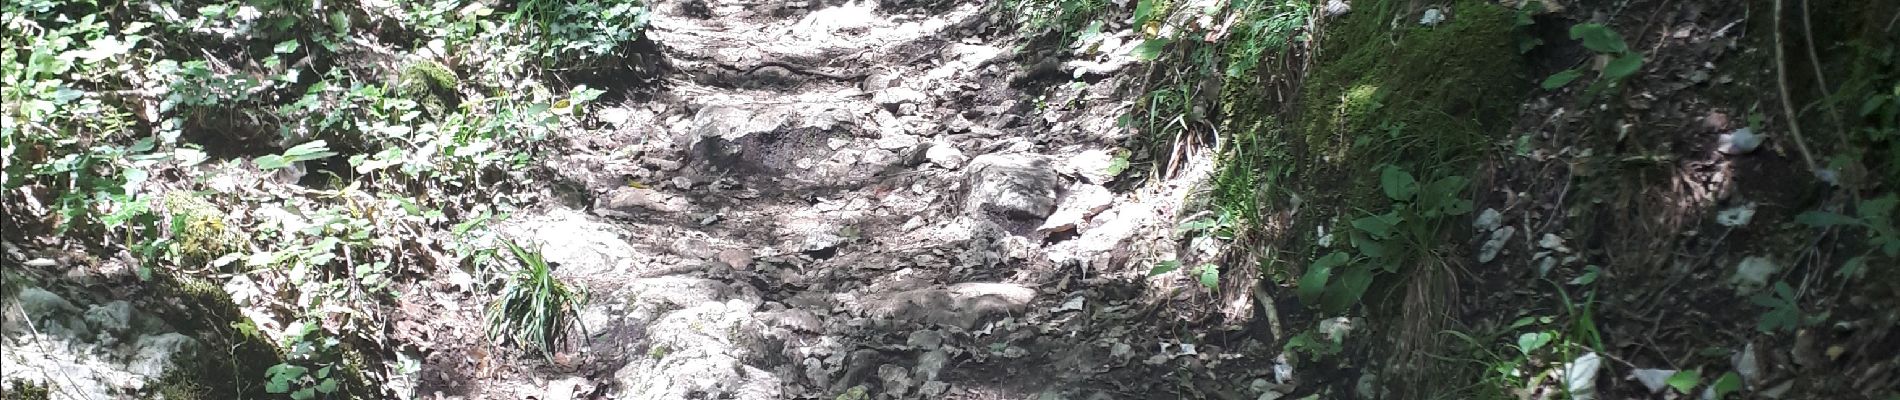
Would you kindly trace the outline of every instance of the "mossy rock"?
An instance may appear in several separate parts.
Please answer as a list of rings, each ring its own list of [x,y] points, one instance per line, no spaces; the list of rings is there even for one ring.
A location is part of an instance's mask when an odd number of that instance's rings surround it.
[[[398,95],[417,101],[428,112],[435,115],[441,115],[459,107],[460,101],[459,91],[461,84],[459,77],[447,66],[431,60],[420,60],[404,66],[398,74],[396,87]]]
[[[1368,167],[1381,163],[1395,163],[1414,171],[1435,170],[1474,159],[1475,147],[1508,129],[1515,114],[1517,97],[1528,84],[1517,45],[1516,11],[1481,0],[1459,0],[1450,7],[1450,19],[1436,26],[1418,26],[1412,12],[1396,1],[1374,3],[1368,12],[1350,14],[1322,40],[1319,66],[1306,81],[1300,125],[1310,154],[1327,156],[1332,162]],[[1388,24],[1396,18],[1404,26],[1394,31]]]
[[[208,352],[188,365],[180,365],[177,373],[160,379],[158,389],[202,394],[207,398],[261,398],[270,396],[262,389],[266,378],[264,372],[270,367],[283,362],[283,356],[270,339],[256,332],[237,329],[233,324],[246,320],[223,287],[201,278],[171,274],[160,274],[154,278],[158,298],[177,299],[179,303],[189,305],[183,309],[167,307],[156,308],[162,318],[183,332],[206,343],[206,348],[217,350]]]
[[[223,217],[226,212],[198,195],[187,192],[171,192],[162,197],[162,206],[170,216],[170,229],[173,234],[171,253],[177,263],[184,265],[202,265],[224,255],[242,248],[244,234],[226,224]]]

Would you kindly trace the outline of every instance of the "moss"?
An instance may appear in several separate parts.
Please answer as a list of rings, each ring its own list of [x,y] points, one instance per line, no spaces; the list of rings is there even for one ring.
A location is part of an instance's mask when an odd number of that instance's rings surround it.
[[[257,331],[237,328],[233,324],[246,320],[228,294],[219,286],[203,279],[172,274],[162,274],[154,278],[159,298],[176,298],[179,304],[191,305],[183,309],[167,307],[158,309],[161,317],[182,331],[205,342],[205,348],[213,350],[196,359],[194,364],[180,369],[195,371],[190,376],[170,377],[190,382],[191,388],[205,394],[207,398],[261,398],[269,396],[262,389],[266,378],[264,372],[270,367],[282,362],[283,357],[271,340]]]
[[[1483,0],[1456,0],[1444,8],[1450,17],[1438,26],[1427,27],[1416,24],[1422,9],[1413,9],[1410,2],[1380,0],[1355,3],[1355,11],[1334,21],[1320,40],[1313,70],[1306,78],[1287,142],[1299,167],[1285,181],[1307,183],[1301,194],[1307,203],[1330,209],[1299,213],[1289,227],[1294,257],[1315,257],[1324,252],[1310,236],[1321,225],[1328,225],[1327,232],[1352,232],[1347,222],[1364,213],[1390,210],[1393,202],[1380,191],[1378,165],[1393,164],[1425,181],[1452,175],[1469,176],[1486,143],[1504,135],[1512,124],[1521,95],[1530,86],[1517,45],[1520,36],[1515,11]],[[1396,327],[1383,333],[1402,348],[1430,352],[1434,322],[1405,316],[1434,314],[1442,304],[1407,304],[1410,298],[1436,299],[1442,295],[1422,271],[1445,268],[1435,259],[1406,260],[1402,273],[1378,275],[1361,299],[1367,316],[1391,320],[1380,325]],[[1395,386],[1427,385],[1463,372],[1433,367],[1389,376]],[[1391,365],[1410,365],[1403,354],[1381,354],[1394,357]],[[1407,249],[1429,259],[1436,248]],[[1449,224],[1419,221],[1432,227]]]
[[[243,234],[225,224],[223,217],[225,212],[199,196],[188,192],[172,192],[163,197],[164,208],[171,216],[171,231],[173,235],[172,255],[175,261],[183,265],[201,265],[241,248]]]
[[[397,94],[416,101],[428,111],[439,115],[459,106],[459,96],[460,80],[450,68],[438,62],[427,60],[422,60],[405,65],[398,75]]]
[[[202,383],[195,370],[191,368],[177,368],[168,373],[157,382],[154,390],[160,399],[169,400],[198,400],[209,399],[211,390]]]
[[[1460,0],[1451,7],[1451,18],[1437,27],[1410,26],[1390,33],[1389,20],[1410,21],[1416,18],[1388,1],[1373,5],[1372,12],[1353,14],[1322,41],[1319,68],[1306,80],[1301,127],[1313,154],[1328,156],[1333,163],[1351,162],[1362,167],[1384,162],[1398,163],[1414,171],[1431,170],[1472,159],[1473,147],[1509,127],[1515,108],[1515,95],[1526,85],[1516,44],[1515,11],[1480,0]]]

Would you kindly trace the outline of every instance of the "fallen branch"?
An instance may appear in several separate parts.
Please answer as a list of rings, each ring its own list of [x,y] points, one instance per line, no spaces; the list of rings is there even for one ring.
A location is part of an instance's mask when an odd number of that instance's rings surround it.
[[[1783,0],[1774,0],[1774,32],[1775,60],[1780,99],[1790,132],[1795,144],[1810,172],[1820,176],[1822,171],[1815,162],[1811,153],[1806,145],[1800,130],[1788,88],[1784,49],[1783,36],[1781,32],[1782,26]]]

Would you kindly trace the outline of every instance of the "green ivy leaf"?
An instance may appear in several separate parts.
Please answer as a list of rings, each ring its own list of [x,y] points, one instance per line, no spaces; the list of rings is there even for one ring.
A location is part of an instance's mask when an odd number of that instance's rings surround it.
[[[273,53],[282,54],[295,53],[300,47],[300,43],[295,39],[290,39],[276,44],[273,48]]]
[[[1395,166],[1388,165],[1383,168],[1381,175],[1381,185],[1385,194],[1394,201],[1411,201],[1418,191],[1418,183],[1413,175]]]
[[[1316,303],[1324,292],[1332,273],[1332,269],[1347,264],[1350,260],[1350,255],[1343,252],[1335,252],[1315,260],[1309,267],[1298,283],[1297,294],[1304,302]]]
[[[1688,394],[1695,387],[1700,384],[1701,377],[1699,370],[1683,370],[1671,375],[1666,381],[1667,385],[1682,394]]]
[[[1607,79],[1613,81],[1620,80],[1634,74],[1639,71],[1645,59],[1641,53],[1631,52],[1615,59],[1607,64],[1603,71],[1603,76]]]
[[[1152,61],[1158,59],[1161,54],[1166,48],[1170,44],[1171,40],[1163,38],[1156,38],[1146,40],[1141,44],[1130,50],[1130,55],[1141,61]]]
[[[1603,24],[1586,23],[1572,26],[1570,33],[1571,39],[1581,40],[1583,45],[1590,50],[1600,53],[1623,53],[1628,51],[1627,45],[1620,35]]]
[[[1568,69],[1551,75],[1542,82],[1541,87],[1546,90],[1553,90],[1565,86],[1582,76],[1582,72],[1576,69]]]
[[[310,400],[316,398],[316,391],[314,387],[307,387],[292,393],[290,397],[294,400]]]

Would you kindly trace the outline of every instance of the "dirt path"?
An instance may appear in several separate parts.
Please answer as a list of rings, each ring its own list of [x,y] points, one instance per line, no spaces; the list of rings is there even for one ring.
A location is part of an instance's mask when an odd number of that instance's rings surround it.
[[[1180,178],[1117,193],[1105,187],[1116,178],[1113,153],[1116,84],[1051,89],[1044,99],[1071,99],[1073,107],[1038,107],[1035,96],[1010,86],[1022,77],[1009,44],[989,33],[980,4],[947,4],[934,11],[850,4],[812,9],[692,3],[658,5],[651,33],[677,71],[653,101],[630,101],[601,113],[614,130],[570,137],[569,149],[548,162],[580,201],[517,218],[504,232],[540,244],[559,272],[594,292],[582,318],[591,336],[578,365],[491,365],[444,350],[424,363],[422,393],[483,397],[683,399],[687,398],[1144,398],[1183,391],[1249,399],[1274,383],[1259,329],[1238,325],[1201,334],[1199,327],[1252,309],[1244,295],[1227,311],[1159,312],[1165,303],[1211,304],[1204,290],[1179,277],[1146,278],[1153,259],[1174,259],[1173,216],[1211,161],[1195,157]]]

